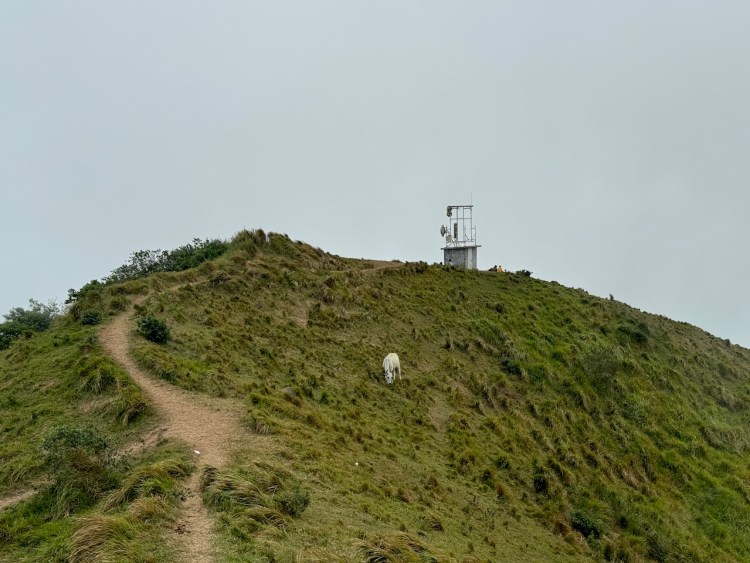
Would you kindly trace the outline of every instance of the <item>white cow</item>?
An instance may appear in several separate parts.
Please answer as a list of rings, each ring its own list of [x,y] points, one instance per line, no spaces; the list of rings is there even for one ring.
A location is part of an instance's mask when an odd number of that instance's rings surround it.
[[[401,371],[399,359],[398,355],[395,353],[390,353],[384,358],[383,365],[384,373],[387,384],[392,384],[394,380],[394,376],[396,373],[401,380]]]

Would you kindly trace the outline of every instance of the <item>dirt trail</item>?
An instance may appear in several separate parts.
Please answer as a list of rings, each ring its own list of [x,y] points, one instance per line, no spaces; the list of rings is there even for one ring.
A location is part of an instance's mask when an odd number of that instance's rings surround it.
[[[175,527],[173,540],[178,549],[180,560],[195,562],[211,562],[216,560],[215,541],[211,521],[200,496],[199,481],[202,468],[207,465],[222,467],[228,463],[233,440],[239,439],[243,432],[239,422],[242,414],[240,406],[234,402],[212,398],[188,392],[154,378],[139,368],[129,354],[129,336],[132,330],[133,307],[102,328],[99,338],[104,349],[132,378],[152,403],[161,421],[160,436],[175,438],[187,443],[194,453],[197,468],[188,481],[181,513]]]
[[[6,497],[0,499],[0,510],[18,503],[29,498],[38,492],[34,489],[18,492]]]

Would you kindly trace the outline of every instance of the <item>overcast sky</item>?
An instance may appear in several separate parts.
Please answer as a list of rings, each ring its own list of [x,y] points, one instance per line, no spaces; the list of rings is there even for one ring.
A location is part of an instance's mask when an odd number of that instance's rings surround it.
[[[344,256],[441,262],[439,226],[445,222],[445,205],[474,202],[481,269],[496,264],[623,301],[644,310],[695,324],[721,337],[750,347],[747,241],[750,236],[750,1],[733,1],[381,1],[49,1],[0,2],[0,238],[3,242],[0,313],[35,300],[64,299],[67,289],[104,276],[139,249],[174,248],[196,237],[229,237],[242,228],[273,230]]]

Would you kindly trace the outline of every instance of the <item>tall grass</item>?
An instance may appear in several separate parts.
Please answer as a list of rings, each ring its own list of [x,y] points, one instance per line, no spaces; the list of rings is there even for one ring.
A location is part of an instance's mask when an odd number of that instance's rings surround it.
[[[609,556],[636,559],[663,552],[668,557],[707,557],[727,548],[734,557],[750,556],[750,543],[740,540],[716,546],[704,523],[722,520],[713,508],[693,501],[697,474],[721,475],[725,466],[747,476],[742,459],[748,414],[734,398],[750,393],[747,382],[730,375],[747,369],[748,353],[692,328],[603,299],[521,275],[462,271],[421,264],[372,271],[371,264],[325,256],[282,237],[271,250],[273,235],[246,232],[236,237],[234,251],[218,263],[207,282],[190,285],[190,300],[155,296],[143,309],[161,313],[173,329],[173,340],[162,348],[139,342],[136,353],[144,365],[160,366],[176,384],[246,400],[248,430],[284,444],[284,458],[298,479],[310,484],[310,505],[299,519],[287,520],[268,498],[254,492],[260,512],[241,515],[239,509],[252,495],[238,473],[220,474],[207,489],[209,502],[222,512],[226,534],[255,542],[254,553],[302,550],[310,533],[319,538],[319,550],[350,554],[364,528],[372,538],[417,533],[429,553],[494,560],[519,548],[504,532],[513,522],[545,552],[569,553],[572,559]],[[408,374],[402,383],[386,387],[379,372],[383,354],[397,350]],[[639,517],[617,519],[615,506],[633,506]],[[285,540],[263,539],[268,527],[285,529]],[[733,499],[733,508],[746,515],[747,507]],[[704,361],[691,362],[697,346]],[[653,509],[654,498],[663,500],[663,508]]]
[[[381,269],[368,262],[335,257],[280,235],[247,230],[237,234],[224,256],[182,273],[162,273],[122,286],[93,287],[80,306],[110,314],[130,292],[151,292],[138,311],[165,319],[172,336],[162,345],[135,338],[133,351],[140,364],[173,384],[211,394],[233,397],[246,405],[245,434],[232,466],[203,475],[203,496],[218,521],[225,560],[298,560],[421,561],[744,560],[750,558],[750,470],[747,465],[750,385],[750,352],[690,326],[522,274],[474,272],[416,263]],[[124,391],[126,380],[89,346],[86,360],[76,361],[88,328],[72,321],[62,330],[17,343],[0,360],[14,382],[0,389],[0,401],[11,413],[9,438],[34,440],[43,426],[23,426],[35,412],[40,425],[63,415],[52,399],[87,405],[111,432],[121,432],[120,403],[134,404]],[[180,465],[152,463],[122,479],[99,501],[88,531],[78,538],[90,553],[114,553],[144,521],[165,521],[161,512],[184,473]],[[383,382],[381,358],[392,350],[400,355],[406,377],[390,386]],[[33,448],[0,445],[0,453],[33,469]],[[61,365],[77,392],[65,395],[54,381],[52,365]],[[19,531],[0,525],[0,539],[18,546]],[[33,386],[50,396],[29,409]],[[136,428],[149,414],[144,408],[130,421]],[[3,463],[0,477],[10,484],[13,472]],[[31,469],[17,480],[30,480],[42,470]],[[139,528],[138,537],[152,537],[146,528]],[[37,376],[32,363],[45,366]],[[50,552],[61,548],[49,541]]]

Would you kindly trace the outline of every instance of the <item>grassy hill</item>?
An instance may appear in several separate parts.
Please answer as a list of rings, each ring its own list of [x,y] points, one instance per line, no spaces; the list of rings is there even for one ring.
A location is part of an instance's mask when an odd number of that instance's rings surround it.
[[[0,513],[0,557],[50,560],[110,553],[114,560],[159,560],[171,556],[162,536],[174,517],[181,482],[191,470],[184,447],[168,442],[139,454],[121,452],[156,423],[148,405],[123,372],[102,354],[95,329],[79,322],[97,312],[105,319],[126,309],[130,295],[148,296],[136,309],[167,323],[172,338],[157,345],[132,333],[132,353],[142,367],[173,384],[202,393],[235,398],[246,406],[245,435],[230,467],[204,473],[204,498],[217,522],[224,561],[729,561],[750,559],[750,352],[697,328],[522,274],[468,271],[421,263],[385,263],[336,257],[281,235],[242,231],[221,255],[191,269],[93,285],[80,292],[68,315],[43,334],[17,340],[0,358],[0,406],[3,412],[0,451],[0,498],[35,483],[41,493]],[[404,377],[388,387],[382,375],[381,359],[392,350],[400,355]],[[110,526],[97,541],[93,524]]]

